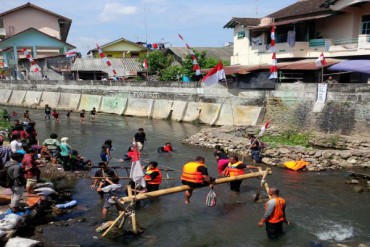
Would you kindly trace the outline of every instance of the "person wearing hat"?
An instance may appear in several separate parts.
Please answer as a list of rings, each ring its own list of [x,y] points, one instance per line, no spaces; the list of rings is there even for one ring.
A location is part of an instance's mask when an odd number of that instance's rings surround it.
[[[63,168],[66,172],[67,171],[71,170],[70,163],[70,157],[72,150],[71,146],[67,143],[68,141],[68,137],[63,137],[62,139],[61,137],[60,152],[60,156],[62,160]]]

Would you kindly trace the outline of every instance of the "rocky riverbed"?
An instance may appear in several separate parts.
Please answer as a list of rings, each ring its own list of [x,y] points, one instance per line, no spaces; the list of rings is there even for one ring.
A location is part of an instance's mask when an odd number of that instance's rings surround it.
[[[262,161],[265,164],[271,166],[279,166],[283,167],[283,163],[290,160],[298,160],[303,159],[311,163],[305,168],[309,171],[316,171],[333,170],[355,168],[370,168],[370,141],[366,138],[323,134],[321,133],[311,133],[308,142],[310,146],[293,146],[278,144],[271,145],[270,143],[265,143],[266,147],[261,151]],[[220,145],[230,153],[234,153],[241,156],[249,156],[248,148],[250,144],[250,140],[247,137],[248,134],[253,134],[258,133],[258,129],[255,127],[238,128],[236,131],[233,127],[221,127],[219,128],[205,128],[196,134],[183,141],[184,143],[200,147],[214,148],[216,145]],[[276,136],[280,134],[278,130],[268,129],[269,135]]]

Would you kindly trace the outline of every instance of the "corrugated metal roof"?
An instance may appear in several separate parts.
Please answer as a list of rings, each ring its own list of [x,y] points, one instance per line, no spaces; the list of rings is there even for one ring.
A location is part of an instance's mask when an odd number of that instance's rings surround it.
[[[117,76],[121,77],[122,76],[135,76],[139,72],[143,70],[141,65],[136,58],[127,58],[123,59],[113,58],[108,58],[117,73]],[[110,68],[107,66],[101,58],[77,58],[72,66],[72,71],[101,71],[107,73],[111,77],[115,76],[114,75]]]
[[[226,24],[225,24],[223,28],[235,28],[236,24],[243,25],[246,27],[251,26],[256,26],[260,23],[261,19],[259,18],[242,18],[234,17]]]
[[[232,45],[227,47],[192,47],[192,49],[198,51],[196,52],[201,52],[206,51],[206,57],[208,58],[212,57],[218,59],[225,60],[229,61],[231,57],[233,54],[233,49]],[[171,51],[174,53],[174,54],[182,59],[184,59],[189,53],[188,49],[185,47],[171,47],[167,49]]]

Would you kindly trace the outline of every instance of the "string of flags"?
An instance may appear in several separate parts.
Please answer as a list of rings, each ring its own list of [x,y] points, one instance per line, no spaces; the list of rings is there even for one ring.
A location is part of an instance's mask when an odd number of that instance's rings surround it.
[[[28,49],[24,48],[22,50],[23,55],[28,59],[31,65],[30,69],[30,71],[33,66],[33,72],[38,73],[40,73],[41,76],[41,72],[38,65],[37,65],[32,56],[27,50]]]
[[[155,49],[162,50],[160,49],[165,49],[165,47],[164,43],[155,43],[151,44],[146,44],[146,47],[151,50]]]
[[[269,79],[277,79],[278,77],[277,61],[276,56],[275,39],[275,31],[276,27],[274,26],[272,26],[271,33],[271,37],[270,52],[272,52],[272,60],[270,70],[270,74],[271,72]]]
[[[195,71],[195,75],[200,75],[201,73],[200,67],[198,63],[197,59],[194,52],[188,44],[180,34],[178,34],[179,38],[183,41],[184,41],[186,46],[188,50],[191,55],[193,62],[193,71]]]
[[[97,46],[98,51],[99,55],[107,65],[112,71],[115,77],[117,74],[113,67],[112,66],[111,62],[109,61],[101,49],[98,44],[96,44]]]

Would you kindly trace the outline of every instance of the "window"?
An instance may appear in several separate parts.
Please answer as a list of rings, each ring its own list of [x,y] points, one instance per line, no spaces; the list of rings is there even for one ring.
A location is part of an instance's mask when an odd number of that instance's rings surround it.
[[[370,34],[370,15],[365,15],[367,16],[363,16],[362,19],[361,34]]]
[[[245,31],[241,31],[237,33],[237,38],[240,39],[245,37]]]

